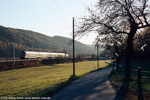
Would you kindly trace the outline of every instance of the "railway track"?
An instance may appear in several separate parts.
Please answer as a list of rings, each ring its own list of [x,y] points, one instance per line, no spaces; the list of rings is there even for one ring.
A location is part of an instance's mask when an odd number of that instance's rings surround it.
[[[23,61],[21,62],[26,61],[31,61],[40,60],[44,60],[42,59],[22,59],[16,58],[18,59],[13,60],[15,59],[0,59],[0,62],[15,62],[13,61],[18,62]]]
[[[44,60],[48,60],[49,58],[36,59],[24,59],[16,58],[15,60],[12,58],[0,58],[0,62],[15,62],[13,61],[18,62],[29,61],[33,61]],[[58,59],[56,58],[50,58],[53,59]]]

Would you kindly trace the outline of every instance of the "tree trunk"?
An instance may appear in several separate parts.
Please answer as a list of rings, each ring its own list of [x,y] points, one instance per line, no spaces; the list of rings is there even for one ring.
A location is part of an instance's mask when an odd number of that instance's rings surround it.
[[[117,63],[116,67],[116,71],[119,72],[119,67],[122,56],[118,56],[117,59],[116,63]]]
[[[131,79],[131,64],[133,49],[133,42],[132,44],[134,36],[136,33],[138,26],[138,25],[134,23],[134,24],[131,25],[130,29],[131,29],[129,34],[128,37],[127,43],[126,54],[125,70],[125,78],[123,78],[127,81],[130,81]]]

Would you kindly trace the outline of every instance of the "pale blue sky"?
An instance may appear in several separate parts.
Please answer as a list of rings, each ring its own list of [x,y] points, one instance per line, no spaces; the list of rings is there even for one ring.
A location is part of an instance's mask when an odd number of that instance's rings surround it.
[[[8,27],[25,29],[30,30],[31,30],[42,33],[46,35],[52,36],[56,35],[68,37],[71,37],[72,27],[72,17],[75,17],[75,19],[80,18],[87,14],[87,9],[86,11],[87,6],[91,6],[96,4],[98,0],[0,0],[0,25]],[[92,35],[90,36],[85,38],[83,37],[80,41],[84,43],[89,44],[93,42],[94,38],[94,36]]]

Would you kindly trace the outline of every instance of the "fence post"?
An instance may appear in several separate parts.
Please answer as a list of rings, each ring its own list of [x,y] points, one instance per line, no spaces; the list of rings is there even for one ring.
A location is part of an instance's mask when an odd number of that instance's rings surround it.
[[[141,83],[141,67],[138,67],[138,83]]]

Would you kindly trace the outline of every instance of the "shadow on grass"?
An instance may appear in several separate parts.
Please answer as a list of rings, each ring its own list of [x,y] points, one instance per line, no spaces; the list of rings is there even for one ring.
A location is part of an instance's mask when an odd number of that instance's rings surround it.
[[[73,77],[75,76],[69,76],[71,77],[67,80],[57,84],[54,84],[52,87],[44,89],[44,90],[37,91],[33,94],[32,94],[27,97],[38,97],[36,96],[41,97],[51,97],[57,93],[62,89],[70,84],[74,81],[80,78],[81,77],[85,76],[83,75],[81,76],[77,76]],[[86,74],[85,75],[89,74],[93,72],[95,72],[102,69],[106,69],[104,68],[99,68],[99,69],[91,71]],[[108,65],[107,69],[109,67]]]
[[[124,89],[125,88],[123,88],[125,84],[127,84],[127,86],[130,84],[130,89],[129,86],[128,89],[125,89],[126,90],[128,91],[129,95],[127,97],[128,99],[133,100],[150,100],[149,98],[150,88],[149,90],[150,86],[149,84],[150,82],[149,78],[150,79],[149,75],[150,77],[150,70],[149,66],[150,64],[149,60],[136,60],[136,59],[132,61],[132,71],[131,76],[133,80],[133,83],[131,80],[131,84],[129,81],[129,83],[127,83],[123,82],[121,86],[122,87],[118,89],[118,92],[114,100],[125,100],[125,99],[124,96],[125,98],[127,94],[126,93],[127,93],[126,91],[124,95],[123,97],[124,99],[117,99],[118,96],[119,98],[119,94],[121,95],[125,92],[121,92],[124,91]],[[141,80],[142,82],[140,84],[136,81],[138,81],[137,77],[138,79],[138,67],[141,67],[142,68],[141,77],[142,79]],[[123,69],[123,71],[119,71],[122,73],[124,73],[124,70],[123,68],[120,69]],[[119,76],[124,76],[122,74],[120,75],[120,72],[119,75]],[[120,80],[120,82],[122,81],[124,80]],[[119,87],[115,87],[113,88],[117,88]],[[124,64],[124,62],[121,63]]]
[[[143,92],[142,88],[141,83],[138,83],[138,99],[140,100],[144,100]]]
[[[75,76],[70,76],[70,78],[69,79],[64,81],[57,84],[55,84],[51,87],[47,88],[43,90],[37,91],[33,94],[29,95],[29,97],[37,97],[35,96],[42,97],[51,97],[57,93],[62,89],[70,84],[74,81],[80,78],[81,77],[85,76],[83,75],[81,76],[77,76],[73,77]],[[93,70],[85,74],[85,75],[89,74],[93,72],[97,72],[96,71],[110,67],[111,67],[111,63],[110,62],[108,66],[104,68],[100,68],[95,70]]]
[[[130,81],[127,81],[123,80],[123,84],[122,85],[118,91],[114,99],[112,100],[126,100],[126,97],[129,89]]]
[[[117,91],[117,93],[115,97],[113,100],[128,100],[128,99],[126,99],[127,98],[127,94],[129,92],[129,86],[130,86],[130,83],[131,81],[125,81],[124,79],[123,84],[121,85],[120,89]],[[141,83],[138,83],[138,100],[144,100],[143,91],[142,89]],[[135,96],[133,95],[133,96]],[[134,97],[133,98],[134,98]]]
[[[51,97],[65,87],[70,84],[74,81],[78,79],[83,76],[85,76],[83,75],[81,76],[77,76],[73,77],[75,76],[70,76],[70,78],[68,80],[61,82],[57,84],[54,84],[52,87],[44,89],[44,90],[37,91],[33,94],[32,94],[27,97],[38,97],[36,96],[41,97],[48,97],[46,96]],[[93,72],[103,69],[104,68],[99,68],[101,69],[94,70],[86,74],[85,75],[86,75]]]
[[[122,80],[119,81],[123,81],[123,82],[120,88],[119,88],[115,97],[113,100],[126,100],[130,99],[128,100],[133,100],[137,97],[135,95],[131,93],[129,97],[128,93],[130,93],[131,89],[130,91],[129,85],[130,87],[130,82],[132,83],[136,80],[132,80],[132,79],[130,80],[132,81],[126,81],[122,79]],[[139,100],[144,100],[143,92],[142,87],[142,83],[137,81],[136,83],[138,84],[136,88],[137,88],[137,96],[138,96],[136,100],[138,99]],[[113,73],[112,71],[112,74],[115,74],[115,72]],[[114,86],[112,86],[115,88],[118,88]]]
[[[74,76],[69,76],[71,77],[67,80],[57,84],[54,84],[53,87],[47,88],[43,90],[38,91],[33,94],[29,95],[29,97],[38,97],[36,96],[41,97],[48,97],[46,96],[50,97],[57,93],[57,92],[69,84],[75,80],[76,80],[80,77],[77,76],[73,77]]]

